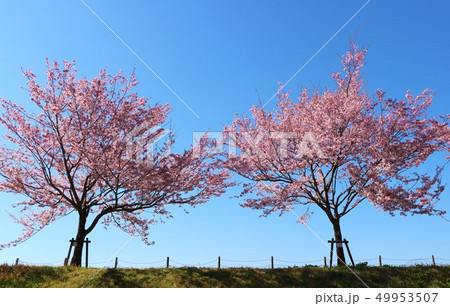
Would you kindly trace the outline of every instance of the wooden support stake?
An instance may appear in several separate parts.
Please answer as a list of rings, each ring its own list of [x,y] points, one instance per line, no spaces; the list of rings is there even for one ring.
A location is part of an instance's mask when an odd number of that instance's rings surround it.
[[[435,260],[435,258],[433,254],[431,257],[432,261],[432,265],[435,266],[436,265]]]
[[[15,262],[15,266],[18,266],[19,264],[19,258],[17,258]]]
[[[118,267],[118,257],[115,258],[115,263],[114,268],[117,269]]]
[[[166,265],[167,270],[170,266],[169,256],[168,258],[167,256]]]
[[[348,245],[348,241],[345,239],[344,238],[344,242],[348,253],[353,267],[355,266],[355,264],[352,256]]]
[[[332,266],[333,255],[334,245],[334,241],[335,241],[333,237],[331,241],[327,241],[330,242],[331,242],[330,255],[330,263],[329,265],[331,269]]]
[[[75,242],[75,240],[73,237],[70,241],[69,239],[70,244],[67,258],[70,260],[70,259],[72,248]]]
[[[327,267],[326,256],[324,258],[324,268],[326,268]]]
[[[271,269],[274,270],[274,258],[275,257],[271,256]]]
[[[89,243],[91,243],[91,242],[88,237],[84,242],[86,243],[86,260],[85,265],[87,269],[88,267],[88,257]]]
[[[381,255],[378,256],[379,261],[379,265],[381,268],[382,264],[382,260]]]
[[[219,255],[218,260],[218,269],[221,269],[221,258]]]

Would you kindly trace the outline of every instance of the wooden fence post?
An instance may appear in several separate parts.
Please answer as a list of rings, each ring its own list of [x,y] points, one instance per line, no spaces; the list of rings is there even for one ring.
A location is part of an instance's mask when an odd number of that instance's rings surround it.
[[[218,260],[218,269],[221,269],[221,258],[219,255]]]
[[[323,259],[324,259],[324,268],[328,267],[327,266],[326,257],[325,255]]]
[[[431,257],[432,261],[432,265],[435,266],[436,265],[435,260],[435,258],[433,254]]]
[[[118,267],[118,257],[116,257],[115,260],[115,269],[119,268]]]
[[[271,269],[274,270],[274,258],[275,257],[271,256]]]
[[[382,267],[382,259],[380,254],[378,257],[379,262],[379,266]]]
[[[64,260],[64,266],[68,266],[69,257],[68,259],[67,256]]]
[[[15,266],[18,266],[19,264],[19,258],[17,258],[15,262]]]
[[[168,258],[167,256],[166,265],[167,270],[170,266],[169,256]]]

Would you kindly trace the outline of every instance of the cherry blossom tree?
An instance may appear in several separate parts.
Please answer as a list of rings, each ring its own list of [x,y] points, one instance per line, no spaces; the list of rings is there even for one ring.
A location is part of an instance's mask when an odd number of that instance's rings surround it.
[[[78,227],[76,231],[76,246],[71,261],[72,265],[80,266],[84,239],[100,222],[105,226],[112,224],[133,235],[139,235],[148,244],[148,226],[163,217],[171,217],[168,205],[194,206],[207,201],[210,197],[221,195],[225,190],[228,175],[225,170],[217,171],[211,155],[194,156],[192,148],[179,154],[168,152],[174,141],[173,135],[168,136],[164,146],[156,147],[151,146],[161,135],[170,110],[168,105],[150,105],[149,99],[141,97],[133,90],[137,83],[134,73],[127,79],[121,72],[112,76],[103,69],[93,80],[77,79],[75,62],[67,62],[50,64],[47,60],[46,84],[40,85],[32,71],[24,71],[32,104],[30,108],[26,109],[6,99],[0,100],[3,111],[0,121],[7,129],[6,138],[9,144],[0,146],[0,191],[26,196],[26,200],[15,205],[19,211],[12,215],[15,221],[23,225],[23,235],[15,241],[1,245],[4,247],[13,246],[27,239],[50,223],[73,212],[78,216]]]
[[[241,196],[254,195],[244,201],[242,206],[263,211],[263,216],[277,211],[281,214],[293,208],[296,203],[308,206],[299,222],[305,222],[310,214],[309,208],[312,204],[325,213],[333,227],[335,239],[342,242],[341,219],[364,201],[368,201],[379,209],[388,213],[441,215],[446,213],[434,207],[444,188],[440,178],[443,167],[439,167],[432,173],[420,173],[418,166],[425,162],[432,153],[449,150],[449,117],[427,118],[427,111],[435,95],[428,89],[416,96],[408,91],[404,99],[389,99],[384,91],[378,90],[371,96],[367,91],[360,70],[364,64],[366,50],[361,50],[352,42],[349,51],[342,57],[343,73],[332,74],[337,88],[321,91],[304,89],[296,101],[292,101],[289,92],[280,91],[278,95],[278,107],[270,112],[258,106],[251,107],[251,117],[237,115],[232,124],[224,128],[225,141],[233,149],[231,153],[224,154],[223,166],[246,179]],[[339,243],[337,249],[338,265],[345,265],[344,248]]]

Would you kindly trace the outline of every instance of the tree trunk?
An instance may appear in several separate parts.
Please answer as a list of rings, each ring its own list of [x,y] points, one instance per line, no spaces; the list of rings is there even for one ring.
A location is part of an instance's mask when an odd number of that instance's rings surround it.
[[[74,252],[71,261],[71,265],[74,266],[81,266],[82,260],[82,256],[84,244],[84,240],[85,240],[87,234],[85,230],[86,221],[86,217],[80,215],[79,222],[78,231],[75,241],[76,239],[76,244],[74,248]]]
[[[344,251],[344,247],[343,243],[336,243],[336,250],[337,262],[338,266],[345,266],[346,264]],[[339,241],[343,241],[340,225],[340,220],[336,218],[333,222],[333,226],[335,238],[335,240]]]

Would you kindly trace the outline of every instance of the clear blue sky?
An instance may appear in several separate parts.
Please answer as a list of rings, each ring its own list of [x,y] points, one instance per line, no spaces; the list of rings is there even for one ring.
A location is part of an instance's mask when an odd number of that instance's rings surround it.
[[[258,100],[255,88],[264,101],[277,90],[277,82],[288,80],[366,1],[121,1],[86,1],[122,39],[130,45],[199,115],[199,120],[177,100],[174,96],[80,1],[1,1],[0,9],[0,96],[27,106],[27,92],[19,88],[25,84],[19,67],[30,68],[39,76],[43,76],[46,56],[53,60],[77,59],[79,74],[91,77],[106,65],[112,73],[122,68],[129,73],[134,66],[140,82],[139,93],[157,102],[169,102],[173,105],[172,124],[178,138],[177,149],[190,145],[193,131],[216,130],[233,119],[233,112],[244,113]],[[426,87],[437,92],[431,115],[450,113],[449,68],[450,3],[444,1],[401,1],[373,0],[288,86],[295,94],[303,86],[331,86],[330,73],[340,69],[340,55],[347,49],[349,36],[357,37],[359,44],[370,47],[364,73],[370,89],[384,88],[390,97],[402,98],[408,88],[417,93]],[[216,258],[248,260],[270,258],[271,254],[276,258],[294,261],[318,260],[329,254],[328,249],[290,214],[260,218],[258,212],[239,207],[237,199],[229,198],[238,191],[232,190],[227,194],[189,211],[188,216],[178,209],[173,209],[175,218],[151,228],[151,237],[157,244],[147,247],[137,238],[124,248],[119,257],[129,262],[150,262],[163,259],[168,256],[181,263],[196,264],[210,261]],[[409,217],[390,217],[365,202],[343,219],[343,235],[349,240],[354,257],[358,259],[373,258],[381,254],[385,257],[407,259],[435,256],[450,259],[449,223],[438,217],[419,216]],[[12,263],[16,257],[26,262],[44,263],[63,260],[67,252],[69,239],[75,235],[76,219],[71,216],[58,221],[18,247],[0,251],[0,262]],[[89,237],[93,242],[90,246],[91,262],[107,261],[130,237],[114,228],[105,230],[99,226]],[[6,242],[20,235],[20,228],[11,221],[6,212],[17,199],[0,193],[0,242]],[[332,237],[331,224],[318,212],[310,220],[309,225],[324,241]],[[450,188],[442,196],[439,208],[449,210]],[[435,158],[422,169],[426,171],[441,159]],[[444,172],[444,181],[449,181],[450,173],[448,169]]]

